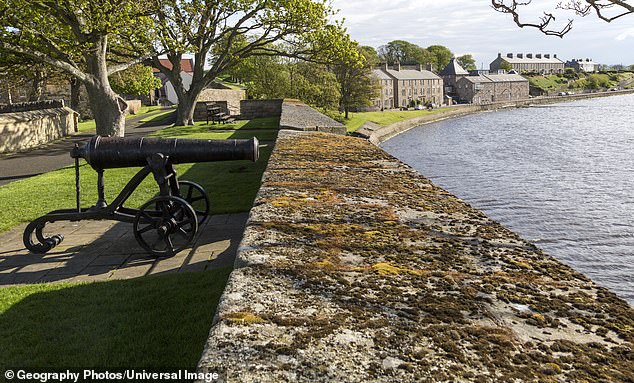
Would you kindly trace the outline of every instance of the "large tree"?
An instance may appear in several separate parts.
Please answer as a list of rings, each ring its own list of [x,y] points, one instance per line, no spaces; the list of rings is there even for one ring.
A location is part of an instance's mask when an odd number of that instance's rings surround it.
[[[339,109],[344,111],[346,120],[349,116],[349,111],[353,108],[362,107],[372,105],[372,100],[379,95],[380,87],[377,80],[372,74],[372,68],[375,64],[376,57],[374,56],[375,52],[367,47],[359,47],[358,49],[340,60],[338,64],[332,66],[332,70],[339,84],[340,101],[339,99]]]
[[[108,77],[142,60],[143,53],[130,45],[147,47],[151,46],[148,36],[151,25],[150,11],[151,0],[6,0],[0,3],[0,55],[8,52],[50,65],[65,72],[85,85],[96,123],[97,135],[123,135],[125,127],[125,113],[128,105],[110,88]]]
[[[152,62],[171,82],[178,98],[177,125],[192,125],[195,103],[199,95],[217,76],[230,70],[248,57],[281,55],[293,57],[301,57],[336,47],[346,34],[339,23],[329,24],[329,19],[335,12],[323,0],[237,0],[220,2],[216,0],[167,0],[162,2],[158,14],[158,36],[160,44],[167,54],[171,65],[162,65],[158,54],[153,57]],[[193,54],[193,79],[188,88],[181,80],[181,58],[188,53]]]
[[[527,22],[522,17],[523,9],[531,4],[531,0],[491,0],[492,7],[499,12],[511,15],[515,24],[522,28],[525,27],[538,28],[543,34],[562,37],[572,29],[575,16],[584,17],[594,14],[598,19],[608,22],[613,21],[634,13],[634,3],[626,0],[565,0],[553,3],[555,10],[565,12],[574,18],[569,18],[563,23],[558,23],[558,17],[553,10],[544,10],[542,15],[537,20]]]
[[[452,52],[446,47],[441,45],[432,45],[426,48],[429,53],[430,53],[432,57],[432,61],[433,69],[437,71],[440,71],[449,64],[450,61],[453,56]]]
[[[381,60],[391,65],[399,63],[414,64],[429,64],[435,62],[431,54],[428,50],[417,45],[403,40],[394,40],[380,47],[379,46],[378,55]]]

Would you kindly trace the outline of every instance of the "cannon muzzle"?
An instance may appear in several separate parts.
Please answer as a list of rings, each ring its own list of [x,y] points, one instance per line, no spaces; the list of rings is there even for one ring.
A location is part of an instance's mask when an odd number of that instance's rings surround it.
[[[168,157],[171,164],[239,160],[246,160],[257,161],[259,154],[259,144],[256,138],[248,140],[214,140],[167,138],[140,138],[108,137],[95,136],[85,146],[71,150],[71,158],[83,158],[95,169],[104,169],[141,166],[148,165],[147,161],[153,154],[160,153]]]

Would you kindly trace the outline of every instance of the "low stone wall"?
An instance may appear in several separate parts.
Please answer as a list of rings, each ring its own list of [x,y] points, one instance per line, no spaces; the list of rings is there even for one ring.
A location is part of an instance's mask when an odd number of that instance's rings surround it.
[[[241,114],[241,102],[245,97],[245,90],[223,89],[215,89],[209,88],[202,91],[197,100],[200,103],[209,102],[223,103],[226,107],[225,113],[233,116],[237,116]]]
[[[279,117],[282,112],[283,99],[273,99],[271,100],[243,100],[240,102],[241,118],[246,120],[250,120],[255,118],[272,117]]]
[[[58,108],[21,112],[0,114],[0,153],[8,153],[20,151],[39,146],[60,138],[77,131],[77,120],[78,114],[69,108]]]
[[[141,100],[126,100],[126,102],[128,106],[128,113],[134,115],[138,113],[141,108],[142,104]]]
[[[458,117],[471,114],[482,111],[482,107],[478,105],[463,105],[447,108],[446,110],[402,121],[383,127],[373,123],[367,123],[355,132],[355,135],[365,138],[377,145],[401,133],[418,126],[428,123],[439,121],[444,119]]]
[[[624,382],[634,380],[634,310],[611,292],[601,288],[431,182],[366,140],[320,133],[281,131],[247,225],[236,263],[220,303],[199,367],[200,372],[220,371],[226,382],[515,382],[533,381],[576,382],[589,381]]]
[[[345,135],[347,132],[346,127],[342,124],[310,107],[300,102],[294,103],[288,102],[284,102],[282,106],[282,112],[280,118],[280,129],[284,129],[304,131],[317,131]]]
[[[634,90],[624,90],[612,92],[605,92],[589,93],[561,96],[542,97],[510,102],[500,102],[485,104],[466,104],[452,106],[443,111],[411,119],[398,122],[387,126],[382,126],[372,123],[367,123],[355,132],[356,136],[362,137],[377,145],[399,134],[418,126],[450,118],[463,116],[485,111],[490,111],[509,108],[527,107],[533,105],[538,105],[553,104],[593,98],[614,96],[634,93]]]

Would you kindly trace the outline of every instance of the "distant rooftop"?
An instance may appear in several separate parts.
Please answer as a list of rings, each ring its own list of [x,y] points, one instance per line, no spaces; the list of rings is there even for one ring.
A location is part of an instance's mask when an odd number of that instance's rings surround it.
[[[457,62],[455,58],[452,58],[450,62],[440,73],[441,76],[449,76],[464,75],[468,75],[469,73],[463,68]]]
[[[526,53],[528,54],[518,53],[519,54],[508,53],[504,56],[500,53],[498,53],[498,58],[502,58],[506,61],[511,64],[528,63],[547,63],[560,64],[564,62],[558,58],[557,59],[557,54],[538,54]]]

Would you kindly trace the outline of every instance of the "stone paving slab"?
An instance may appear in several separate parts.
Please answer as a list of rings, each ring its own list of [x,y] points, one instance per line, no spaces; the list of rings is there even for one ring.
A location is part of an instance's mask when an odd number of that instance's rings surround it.
[[[207,269],[232,265],[248,218],[248,213],[213,215],[202,224],[192,247],[184,250],[170,258],[157,259],[148,255],[137,243],[130,224],[110,221],[57,222],[46,226],[46,233],[62,233],[65,238],[63,242],[46,254],[31,254],[22,243],[22,233],[26,225],[21,225],[8,232],[0,234],[0,286],[49,282],[90,282],[107,280],[136,278],[141,276],[176,272],[202,271]]]

